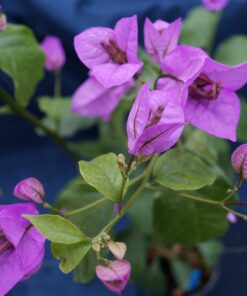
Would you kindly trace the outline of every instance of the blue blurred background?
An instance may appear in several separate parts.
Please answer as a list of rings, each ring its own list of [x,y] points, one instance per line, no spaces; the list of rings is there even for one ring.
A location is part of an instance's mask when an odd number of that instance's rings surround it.
[[[171,21],[180,16],[184,17],[193,6],[200,5],[200,0],[51,0],[2,0],[1,2],[10,22],[25,24],[31,27],[40,41],[47,35],[56,35],[61,38],[66,51],[67,61],[63,74],[63,95],[71,95],[86,77],[87,71],[77,58],[73,48],[73,36],[90,26],[107,26],[112,27],[118,19],[124,16],[138,15],[140,28],[142,28],[145,17],[149,17],[153,20],[158,18]],[[50,139],[38,137],[32,127],[27,123],[15,116],[0,116],[0,187],[3,191],[0,197],[0,203],[16,202],[11,193],[17,181],[30,176],[35,176],[44,183],[49,202],[53,202],[56,195],[63,185],[77,173],[77,167]],[[224,239],[226,247],[219,264],[220,278],[213,290],[206,295],[213,296],[239,296],[246,295],[247,253],[247,226],[245,222],[239,221],[236,225],[232,225],[229,232]],[[9,295],[16,296],[43,296],[58,295],[63,296],[72,295],[112,295],[96,280],[88,285],[81,285],[72,283],[72,277],[63,275],[59,270],[56,262],[47,251],[46,259],[40,272],[29,280],[18,285]],[[230,0],[230,5],[225,9],[217,36],[217,44],[233,34],[247,34],[247,0]],[[39,95],[53,93],[53,77],[47,73],[46,78],[41,82],[37,91]],[[149,295],[134,285],[130,285],[122,295],[136,296],[141,295]],[[37,113],[35,99],[30,108]],[[242,188],[242,199],[244,200],[247,187]],[[90,131],[83,134],[84,138],[90,136]],[[140,29],[140,38],[142,38],[142,29]]]

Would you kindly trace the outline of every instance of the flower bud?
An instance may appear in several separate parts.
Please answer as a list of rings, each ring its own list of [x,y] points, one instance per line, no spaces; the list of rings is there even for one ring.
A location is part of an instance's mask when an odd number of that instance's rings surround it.
[[[127,248],[126,244],[121,242],[115,242],[111,241],[108,243],[108,247],[111,252],[115,257],[115,258],[120,260],[124,258]]]
[[[3,12],[1,4],[0,7],[0,32],[3,32],[5,30],[7,23],[7,19],[5,14]]]
[[[114,292],[119,295],[120,295],[126,286],[129,280],[131,272],[131,266],[129,262],[125,260],[115,260],[117,261],[112,261],[108,266],[98,265],[96,268],[96,275],[110,291]]]
[[[237,222],[237,218],[235,214],[233,213],[228,213],[227,216],[227,220],[231,223],[235,224]]]
[[[202,0],[204,7],[208,10],[213,11],[217,11],[221,10],[227,6],[229,2],[229,0]]]
[[[236,172],[241,174],[243,180],[247,180],[247,144],[242,144],[234,151],[231,157],[232,166]]]
[[[38,179],[31,177],[30,177],[19,182],[15,187],[13,192],[14,196],[23,200],[30,201],[41,204],[44,203],[44,196],[45,194],[43,186]]]
[[[63,66],[65,62],[65,53],[61,42],[59,38],[54,36],[48,36],[42,41],[41,46],[43,49],[46,57],[45,68],[46,70],[51,71],[60,71]]]

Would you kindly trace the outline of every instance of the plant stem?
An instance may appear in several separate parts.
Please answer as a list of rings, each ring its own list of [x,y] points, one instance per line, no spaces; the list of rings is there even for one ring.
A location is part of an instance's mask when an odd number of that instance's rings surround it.
[[[1,100],[10,107],[11,110],[18,115],[33,125],[34,127],[42,129],[45,133],[53,139],[53,141],[57,143],[73,160],[77,161],[79,160],[79,156],[70,149],[67,144],[59,135],[59,134],[49,128],[43,124],[43,122],[37,117],[27,110],[25,109],[21,106],[13,99],[9,93],[0,86],[0,100]]]
[[[78,209],[67,212],[65,212],[64,217],[69,217],[75,215],[76,215],[83,212],[87,210],[95,207],[99,205],[108,199],[105,197],[104,197],[83,207],[79,208]]]
[[[54,97],[57,98],[61,97],[61,72],[62,71],[58,70],[54,72],[55,79],[54,86]]]
[[[129,187],[133,186],[134,185],[140,181],[145,177],[145,173],[147,173],[145,171],[138,176],[132,179],[129,183]]]
[[[126,205],[118,215],[106,225],[100,233],[105,232],[109,232],[114,225],[123,217],[131,206],[136,200],[145,188],[146,183],[148,180],[152,172],[153,168],[153,167],[159,156],[158,154],[155,154],[152,158],[146,170],[145,171],[145,176],[141,185],[140,186],[130,198]]]
[[[60,209],[56,208],[49,204],[50,203],[45,202],[44,204],[43,202],[43,207],[47,209],[49,209],[55,212],[60,214],[61,216],[62,214],[62,213]]]

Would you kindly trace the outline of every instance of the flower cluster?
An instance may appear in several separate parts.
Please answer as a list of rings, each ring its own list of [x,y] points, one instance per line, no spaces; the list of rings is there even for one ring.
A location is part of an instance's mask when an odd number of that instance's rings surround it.
[[[128,117],[127,128],[129,153],[133,155],[149,156],[156,152],[161,153],[172,147],[179,139],[186,124],[190,124],[204,131],[217,137],[236,141],[236,130],[240,115],[240,102],[235,92],[246,84],[247,62],[237,66],[227,66],[219,63],[210,58],[208,54],[201,49],[190,46],[178,45],[182,22],[180,18],[169,24],[161,20],[153,23],[147,18],[144,25],[144,42],[146,50],[153,62],[159,66],[159,72],[154,87],[147,81],[142,81],[143,85],[140,89]],[[99,27],[89,29],[76,36],[74,44],[78,57],[90,70],[90,77],[74,94],[72,102],[72,111],[76,112],[85,117],[100,117],[104,120],[109,119],[110,114],[116,107],[127,90],[132,87],[141,76],[143,64],[138,58],[137,52],[138,46],[137,16],[120,19],[114,29]],[[221,8],[224,3],[219,1]]]

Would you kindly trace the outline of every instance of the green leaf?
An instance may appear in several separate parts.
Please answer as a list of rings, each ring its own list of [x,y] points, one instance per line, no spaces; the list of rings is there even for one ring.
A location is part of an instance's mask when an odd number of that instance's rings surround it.
[[[143,234],[150,235],[152,235],[153,227],[153,205],[156,198],[159,193],[155,193],[148,191],[144,191],[141,195],[139,199],[132,205],[128,211],[128,215],[129,215],[132,222],[134,228]],[[142,222],[145,221],[145,223]]]
[[[58,198],[56,203],[56,207],[65,209],[66,211],[70,211],[78,209],[83,207],[102,198],[102,195],[98,193],[95,189],[85,183],[81,178],[82,177],[77,177],[68,183],[64,189],[59,193]],[[99,233],[105,225],[109,222],[112,217],[114,204],[110,200],[106,200],[97,206],[75,215],[67,217],[71,222],[75,224],[85,233],[89,236],[93,237]]]
[[[73,279],[75,282],[85,284],[90,282],[95,276],[95,270],[97,263],[95,252],[91,251],[89,251],[89,252],[76,268],[75,267],[74,273],[74,277]]]
[[[87,129],[95,123],[94,119],[83,118],[71,112],[71,98],[64,97],[66,98],[41,97],[38,100],[39,107],[42,112],[46,114],[46,116],[43,120],[46,126],[54,130],[57,130],[60,135],[64,137],[68,137],[73,135],[77,132],[83,129]]]
[[[102,155],[89,162],[85,161],[80,161],[79,164],[80,172],[82,176],[87,183],[95,188],[106,197],[110,199],[115,202],[119,201],[121,193],[122,181],[123,178],[117,163],[117,156],[112,153],[107,153],[109,154]]]
[[[51,248],[53,254],[55,258],[60,259],[61,261],[59,265],[60,270],[64,273],[68,273],[72,271],[81,261],[91,249],[91,242],[89,241],[83,241],[78,243],[69,245],[65,244],[52,243]]]
[[[155,201],[154,206],[154,220],[155,236],[164,243],[169,245],[172,244],[179,243],[187,247],[193,247],[198,243],[206,240],[221,236],[227,231],[226,211],[219,207],[219,206],[204,204],[200,202],[184,199],[182,199],[178,192],[167,191],[167,193],[164,192],[160,198]]]
[[[195,190],[207,185],[213,184],[216,178],[205,163],[197,156],[183,149],[179,148],[175,148],[165,153],[165,154],[160,157],[156,164],[154,168],[154,173],[155,181],[161,185],[175,190]]]
[[[43,52],[34,36],[33,32],[27,27],[19,25],[11,25],[9,24],[5,30],[0,35],[0,69],[6,74],[12,78],[15,89],[15,96],[19,104],[26,106],[34,92],[39,81],[42,79],[44,70],[44,62],[45,58]]]
[[[220,256],[221,255],[224,248],[223,242],[212,240],[204,242],[203,242],[198,245],[199,250],[202,255],[204,259],[204,261],[209,269],[214,269],[219,260]]]
[[[246,100],[242,99],[241,100],[241,112],[239,124],[238,123],[237,136],[238,140],[242,142],[246,142],[247,140],[247,115],[246,117],[247,111],[247,104]]]
[[[192,9],[187,17],[183,22],[181,37],[181,43],[183,44],[192,45],[197,47],[201,47],[208,50],[211,46],[219,18],[219,14],[210,12],[201,7],[197,7]]]
[[[247,45],[247,36],[243,35],[237,35],[232,37],[231,37],[222,43],[220,45],[217,49],[215,55],[215,59],[220,62],[224,64],[231,65],[237,65],[242,63],[246,61],[247,59],[247,49],[246,51]]]
[[[88,241],[87,237],[83,234],[77,226],[73,224],[69,221],[60,216],[54,215],[38,215],[34,216],[28,215],[23,215],[23,217],[29,220],[47,239],[55,243],[68,244],[74,244],[83,241]]]

